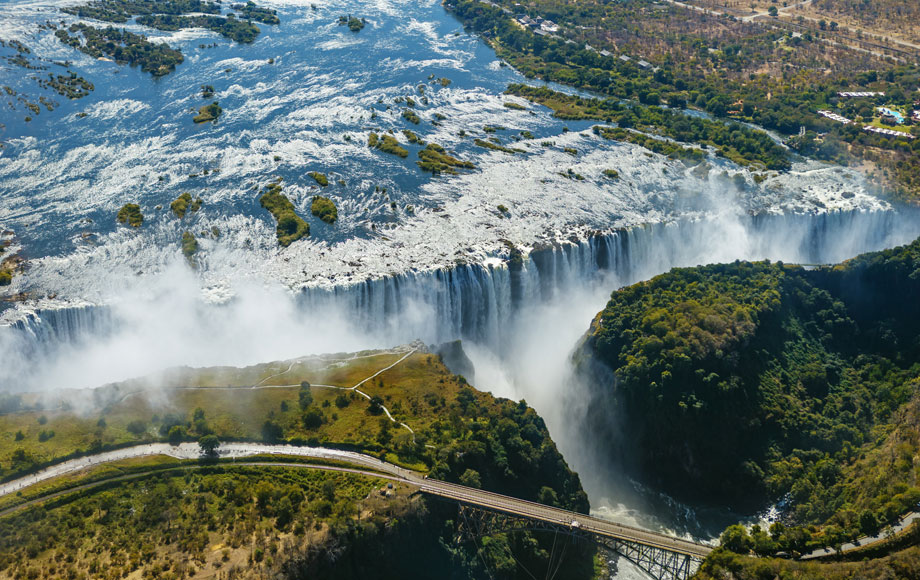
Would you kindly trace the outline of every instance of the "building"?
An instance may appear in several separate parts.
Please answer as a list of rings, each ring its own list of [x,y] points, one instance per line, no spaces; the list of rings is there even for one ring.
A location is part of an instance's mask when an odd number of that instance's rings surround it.
[[[838,114],[825,110],[818,110],[818,114],[829,119],[846,125],[851,123],[852,121]]]
[[[860,98],[881,96],[885,96],[885,92],[838,92],[838,97],[845,98]]]
[[[871,126],[868,125],[864,127],[864,131],[876,133],[887,136],[892,137],[907,138],[905,139],[911,140],[915,139],[915,136],[911,134],[905,132]]]

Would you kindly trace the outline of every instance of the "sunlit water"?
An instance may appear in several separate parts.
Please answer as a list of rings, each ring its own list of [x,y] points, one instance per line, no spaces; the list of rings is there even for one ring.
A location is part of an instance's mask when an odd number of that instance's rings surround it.
[[[435,271],[459,264],[492,264],[469,283],[501,284],[508,241],[524,249],[585,238],[590,233],[693,217],[718,224],[689,246],[681,236],[649,238],[646,264],[627,275],[580,270],[551,297],[544,296],[519,313],[492,321],[502,341],[484,340],[467,345],[477,366],[477,385],[503,396],[526,398],[544,416],[567,458],[581,473],[597,512],[628,522],[705,537],[731,516],[702,514],[633,485],[628,476],[597,469],[585,447],[598,444],[578,432],[578,406],[566,372],[568,354],[612,289],[675,265],[744,258],[803,259],[782,228],[776,230],[777,244],[750,241],[741,216],[750,213],[809,213],[890,209],[854,171],[798,161],[792,172],[756,184],[750,171],[711,158],[712,172],[695,171],[634,146],[607,142],[590,133],[591,122],[560,122],[546,109],[501,93],[510,82],[526,82],[434,1],[352,2],[295,1],[261,2],[278,10],[282,25],[266,27],[253,45],[237,45],[202,29],[169,34],[127,26],[182,49],[187,60],[173,73],[157,80],[135,69],[89,58],[59,43],[40,23],[75,20],[57,9],[63,2],[25,0],[0,3],[0,38],[22,40],[40,58],[72,62],[70,69],[94,82],[95,92],[75,102],[53,96],[60,106],[26,123],[24,109],[0,108],[0,230],[12,230],[29,267],[5,292],[31,291],[33,300],[3,312],[3,321],[13,322],[35,309],[111,303],[119,326],[87,342],[59,348],[39,369],[8,333],[0,336],[0,383],[13,388],[79,386],[141,374],[169,365],[247,364],[317,352],[353,350],[424,338],[459,338],[431,325],[453,313],[437,312],[423,287],[392,301],[405,303],[371,329],[338,303],[307,308],[292,299],[292,291],[318,287],[346,290],[370,279]],[[271,216],[258,205],[259,188],[275,177],[283,177],[284,192],[311,226],[311,238],[279,249]],[[405,143],[404,128],[477,164],[477,169],[454,177],[432,177],[416,168],[418,145]],[[194,125],[202,84],[213,85],[224,113],[217,124]],[[404,160],[366,147],[368,132],[393,130],[411,154]],[[33,74],[0,62],[0,84],[37,96]],[[311,198],[320,193],[336,201],[340,220],[330,226],[309,215]],[[829,257],[906,240],[912,231],[881,239],[856,236]],[[115,212],[126,202],[140,203],[146,221],[138,231],[115,225]],[[179,221],[167,208],[185,190],[205,201],[202,210]],[[191,270],[180,253],[180,238],[186,229],[199,235],[198,268]],[[474,146],[473,137],[496,137],[525,153],[511,155]],[[416,126],[403,118],[397,98],[413,97],[421,122]],[[367,27],[355,34],[336,22],[344,13],[367,18]],[[330,187],[319,189],[307,171],[327,173]],[[604,169],[617,169],[620,179],[605,178]],[[507,108],[506,101],[526,106],[524,112]],[[433,287],[432,297],[452,290]]]

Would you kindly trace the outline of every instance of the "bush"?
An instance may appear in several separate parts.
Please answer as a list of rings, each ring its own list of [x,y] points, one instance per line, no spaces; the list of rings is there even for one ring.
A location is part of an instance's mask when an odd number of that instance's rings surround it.
[[[383,400],[380,396],[376,395],[370,399],[369,403],[368,412],[374,415],[378,415],[383,413]]]
[[[322,426],[325,422],[325,417],[322,412],[322,411],[314,407],[312,407],[305,412],[302,419],[304,427],[309,430],[315,430]]]
[[[133,420],[127,424],[126,428],[128,432],[136,436],[136,437],[140,437],[146,433],[147,429],[145,422],[138,420]]]

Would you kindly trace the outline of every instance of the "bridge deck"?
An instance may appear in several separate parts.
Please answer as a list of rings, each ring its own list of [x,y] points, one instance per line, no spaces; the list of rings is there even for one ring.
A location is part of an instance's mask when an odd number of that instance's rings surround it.
[[[436,480],[425,480],[417,484],[422,492],[485,508],[499,511],[514,515],[572,527],[601,536],[640,544],[696,558],[703,559],[712,551],[711,547],[689,541],[612,522],[594,517],[494,493],[475,489]]]

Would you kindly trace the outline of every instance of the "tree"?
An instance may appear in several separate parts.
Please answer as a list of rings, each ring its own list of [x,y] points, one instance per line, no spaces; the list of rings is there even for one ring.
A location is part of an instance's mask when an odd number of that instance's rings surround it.
[[[459,478],[460,483],[468,487],[477,488],[477,489],[481,488],[481,480],[479,472],[473,469],[467,469]]]
[[[139,420],[133,420],[127,424],[126,428],[128,432],[138,437],[142,436],[147,430],[147,426],[143,421]]]
[[[265,420],[261,429],[262,438],[267,442],[273,443],[283,439],[283,427],[277,423],[271,420]]]
[[[283,496],[275,508],[276,520],[276,525],[278,529],[285,529],[293,518],[293,506],[289,497]]]
[[[313,402],[313,397],[309,383],[304,380],[301,384],[299,394],[299,403],[302,410],[306,410]]]
[[[311,430],[318,429],[325,422],[325,418],[321,410],[314,408],[310,408],[303,414],[303,424],[306,429]]]
[[[378,441],[382,446],[386,447],[390,443],[392,439],[392,435],[390,431],[391,423],[389,419],[385,417],[381,417],[379,422],[380,430],[377,437]]]
[[[720,538],[721,546],[730,551],[741,554],[748,554],[753,546],[753,541],[745,527],[739,523],[728,527],[722,534]]]
[[[771,17],[777,17],[778,13],[778,9],[774,6],[771,6],[768,8],[768,12]]]
[[[167,437],[170,445],[176,446],[180,444],[186,435],[185,429],[179,425],[174,425],[169,429]]]
[[[556,493],[552,488],[547,486],[543,486],[540,490],[538,496],[538,502],[545,505],[555,506],[559,505],[558,497]]]
[[[217,458],[217,451],[220,445],[220,441],[216,435],[210,434],[204,436],[199,439],[198,444],[202,455],[209,458]]]
[[[879,523],[876,515],[873,511],[866,509],[859,515],[859,531],[863,534],[868,536],[876,533],[879,529]]]
[[[375,415],[380,415],[383,411],[383,399],[378,395],[374,395],[370,400],[368,412]]]

